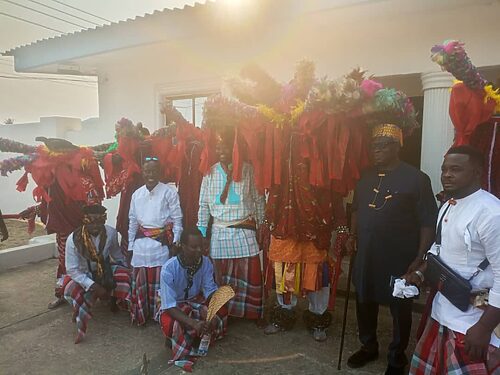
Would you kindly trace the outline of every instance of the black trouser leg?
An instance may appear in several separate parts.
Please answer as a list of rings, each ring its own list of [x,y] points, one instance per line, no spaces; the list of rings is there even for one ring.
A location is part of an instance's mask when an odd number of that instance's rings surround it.
[[[377,303],[371,302],[366,302],[360,303],[357,298],[356,303],[356,311],[359,334],[359,339],[362,344],[363,349],[372,353],[378,351],[377,330],[377,326],[379,306]]]
[[[389,344],[388,363],[394,367],[404,367],[409,363],[405,353],[410,339],[412,319],[412,311],[413,299],[395,299],[395,301],[390,304],[390,310],[393,320],[393,341]]]

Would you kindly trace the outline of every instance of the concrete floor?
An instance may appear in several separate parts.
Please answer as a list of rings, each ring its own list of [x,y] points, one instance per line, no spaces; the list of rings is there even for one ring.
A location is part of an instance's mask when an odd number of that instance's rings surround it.
[[[93,310],[94,316],[90,323],[86,339],[79,346],[73,343],[76,332],[75,324],[71,322],[71,307],[67,305],[53,311],[47,310],[46,305],[52,298],[56,259],[21,267],[0,274],[0,374],[139,374],[144,352],[150,360],[149,375],[166,374],[180,374],[184,371],[166,364],[171,354],[164,346],[164,340],[158,325],[152,323],[142,328],[130,326],[127,313],[112,314],[104,303],[98,303]],[[344,363],[349,355],[358,349],[354,304],[350,301],[343,365],[342,371],[337,371],[337,362],[344,300],[339,298],[329,338],[325,343],[316,343],[306,331],[300,319],[293,330],[268,337],[251,322],[236,320],[230,321],[228,336],[210,348],[208,357],[198,360],[193,371],[200,374],[352,374],[382,374],[385,369],[386,348],[391,338],[391,319],[387,309],[381,309],[379,325],[381,351],[379,360],[360,370],[349,370]],[[414,314],[414,321],[418,322],[420,315]],[[413,351],[413,341],[408,352]]]

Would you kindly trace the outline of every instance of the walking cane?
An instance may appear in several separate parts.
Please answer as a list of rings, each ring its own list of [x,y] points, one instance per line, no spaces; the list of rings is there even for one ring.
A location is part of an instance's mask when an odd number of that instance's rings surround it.
[[[351,255],[349,259],[349,264],[347,280],[346,295],[344,306],[344,310],[342,326],[341,339],[339,352],[337,369],[341,371],[341,365],[344,343],[345,335],[347,319],[348,305],[350,293],[351,280],[352,276],[353,262],[353,255]]]

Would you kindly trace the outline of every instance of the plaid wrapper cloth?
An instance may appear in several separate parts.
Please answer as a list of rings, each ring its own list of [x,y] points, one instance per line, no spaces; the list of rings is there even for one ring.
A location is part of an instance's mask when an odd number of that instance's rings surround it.
[[[228,311],[230,316],[251,319],[259,319],[263,317],[263,287],[260,257],[257,255],[252,257],[231,259],[214,259],[213,261],[218,280],[220,280],[220,285],[230,285],[236,293],[235,297],[228,302]]]
[[[130,261],[128,258],[130,253],[128,251],[128,246],[129,242],[127,237],[126,239],[124,236],[122,236],[120,242],[120,249],[122,254],[123,254],[127,267],[132,268],[130,262]]]
[[[441,325],[433,319],[429,318],[423,333],[418,343],[411,361],[410,375],[442,375],[449,374],[458,375],[462,374],[473,375],[479,375],[500,374],[500,350],[491,345],[489,347],[488,359],[486,363],[482,362],[473,362],[466,353],[464,347],[464,341],[465,335],[451,330]]]
[[[175,320],[165,311],[161,313],[160,320],[161,328],[164,335],[171,340],[172,346],[172,357],[171,361],[182,359],[195,354],[192,350],[193,348],[193,343],[199,344],[195,330],[186,328],[182,324]],[[207,304],[201,303],[203,300],[201,296],[194,301],[179,303],[176,307],[191,318],[197,320],[205,320],[207,315],[208,309]],[[219,310],[214,318],[216,320],[217,326],[212,336],[212,341],[223,338],[226,333],[227,327],[227,309],[225,305]],[[194,349],[198,349],[196,346]]]
[[[64,234],[56,233],[56,241],[58,253],[58,267],[56,273],[56,278],[57,278],[55,290],[55,294],[56,298],[62,298],[64,291],[64,280],[66,275],[65,260],[65,252],[66,242],[69,234]]]
[[[64,282],[64,298],[73,306],[73,313],[72,320],[76,322],[77,328],[77,336],[75,340],[76,344],[80,342],[85,336],[88,327],[88,323],[92,316],[91,309],[96,299],[91,292],[86,292],[81,286],[66,275]],[[111,296],[116,297],[118,306],[123,310],[128,310],[130,298],[130,270],[117,265],[112,265],[113,277],[116,283],[116,288],[111,292]]]
[[[131,308],[130,306],[131,321],[139,326],[145,324],[148,319],[158,320],[158,316],[160,309],[160,299],[159,295],[160,283],[161,266],[157,267],[138,267],[134,268],[133,273],[131,292]]]
[[[228,228],[219,227],[214,225],[211,229],[210,254],[212,259],[228,259],[252,257],[259,253],[259,245],[258,245],[255,231],[248,229],[234,228],[226,227]]]

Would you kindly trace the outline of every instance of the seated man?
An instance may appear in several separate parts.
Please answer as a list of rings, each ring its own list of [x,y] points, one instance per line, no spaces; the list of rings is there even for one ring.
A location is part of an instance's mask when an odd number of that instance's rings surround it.
[[[199,345],[199,339],[206,333],[212,333],[212,339],[221,339],[225,333],[227,325],[227,310],[225,306],[218,311],[216,316],[209,322],[205,321],[207,314],[209,300],[218,287],[214,280],[214,268],[208,257],[202,255],[202,234],[197,228],[193,227],[184,230],[181,236],[181,251],[177,256],[170,259],[163,265],[160,278],[161,312],[160,322],[162,330],[166,337],[171,340],[173,356],[171,360],[188,359],[189,355],[194,355]]]
[[[125,267],[126,261],[124,256],[120,249],[116,230],[109,226],[105,225],[106,217],[106,208],[100,205],[83,207],[83,224],[70,234],[66,243],[66,265],[67,275],[64,281],[64,298],[74,307],[73,320],[76,321],[78,331],[75,343],[79,343],[85,336],[88,322],[91,317],[90,309],[97,299],[107,299],[111,297],[111,310],[116,312],[117,304],[124,309],[128,308],[130,289],[130,271]]]

